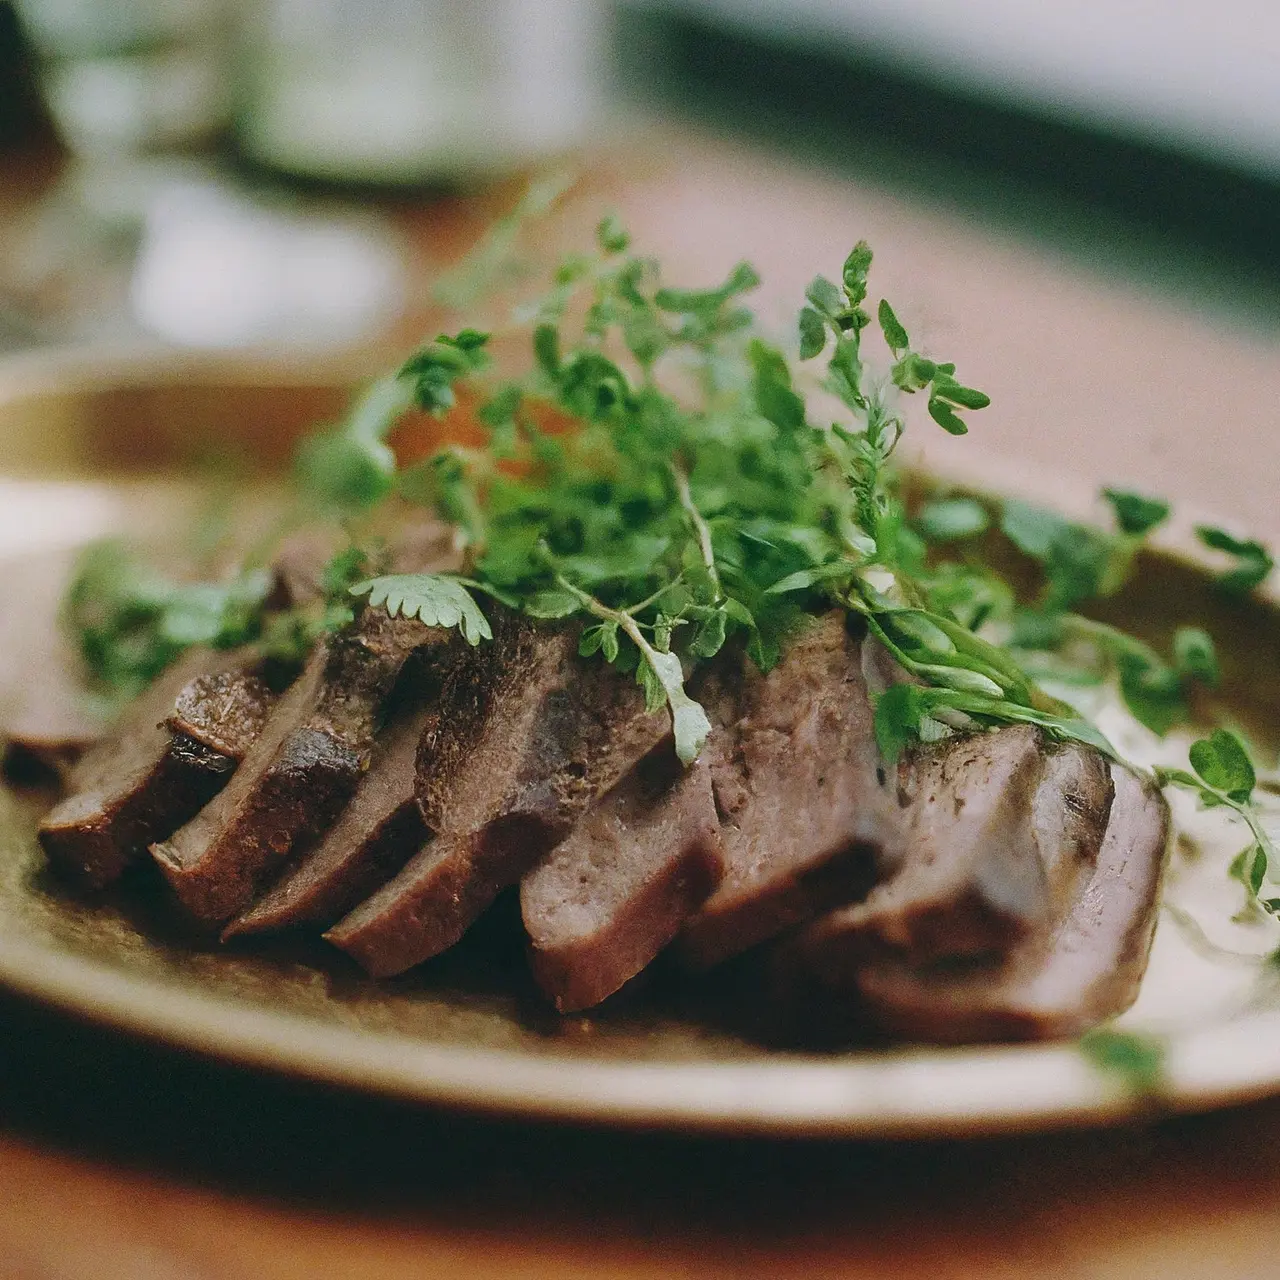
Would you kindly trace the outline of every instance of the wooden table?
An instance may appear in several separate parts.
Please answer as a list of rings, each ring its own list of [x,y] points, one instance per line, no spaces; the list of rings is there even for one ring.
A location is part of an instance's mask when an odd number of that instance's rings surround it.
[[[551,1129],[450,1115],[343,1095],[180,1056],[0,998],[0,1280],[466,1276],[471,1277],[1002,1277],[1264,1277],[1280,1271],[1280,1102],[1175,1122],[1156,1118],[1115,1131],[955,1143],[785,1143]],[[725,141],[679,132],[594,169],[587,185],[619,206],[641,244],[661,253],[675,276],[709,283],[745,255],[767,276],[758,309],[770,322],[789,323],[803,285],[819,270],[834,275],[851,242],[865,235],[877,249],[876,280],[910,330],[994,397],[967,441],[948,441],[924,422],[916,431],[940,464],[1023,469],[1039,492],[1080,495],[1101,480],[1144,487],[1274,532],[1280,344],[1274,331],[1119,278],[1106,267],[856,179],[825,177]],[[424,264],[453,256],[485,201],[398,209]]]

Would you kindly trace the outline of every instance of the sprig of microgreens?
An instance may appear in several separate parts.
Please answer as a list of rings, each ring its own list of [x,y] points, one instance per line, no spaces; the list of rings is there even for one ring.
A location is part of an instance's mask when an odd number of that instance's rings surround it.
[[[1154,771],[1160,786],[1174,786],[1190,791],[1204,808],[1224,808],[1233,813],[1247,828],[1251,840],[1231,862],[1230,873],[1245,886],[1250,901],[1274,916],[1280,916],[1280,898],[1261,899],[1259,895],[1276,852],[1275,844],[1263,823],[1254,795],[1257,782],[1256,769],[1244,744],[1237,735],[1225,728],[1217,728],[1210,736],[1194,741],[1189,750],[1190,771],[1176,768],[1159,767]]]
[[[1103,495],[1112,510],[1116,526],[1114,532],[1073,522],[1058,514],[1014,499],[1003,503],[1000,531],[1022,552],[1040,564],[1045,581],[1033,606],[1014,608],[1007,618],[1008,643],[1023,667],[1075,683],[1098,682],[1112,675],[1128,709],[1142,724],[1161,736],[1191,717],[1191,695],[1196,686],[1216,687],[1220,674],[1213,639],[1199,627],[1183,626],[1174,633],[1171,658],[1166,659],[1150,645],[1115,627],[1085,616],[1078,610],[1091,601],[1116,595],[1131,577],[1137,555],[1151,533],[1170,516],[1169,503],[1125,490],[1105,489]]]
[[[215,581],[185,581],[165,575],[120,543],[110,540],[91,544],[80,557],[63,601],[63,624],[73,636],[95,691],[115,702],[135,696],[185,651],[198,645],[222,650],[254,645],[263,657],[286,663],[298,663],[321,636],[351,622],[354,612],[347,592],[352,582],[369,571],[368,556],[355,545],[336,553],[321,570],[317,598],[282,610],[271,608],[272,575],[253,564]]]
[[[958,411],[985,406],[988,398],[954,379],[954,365],[936,363],[914,351],[888,303],[879,307],[880,326],[894,358],[883,387],[866,378],[860,351],[871,250],[859,243],[844,264],[841,289],[819,278],[801,318],[802,347],[810,357],[828,344],[813,334],[814,318],[832,340],[827,382],[845,404],[854,422],[815,428],[781,351],[749,333],[754,319],[739,299],[759,282],[751,267],[740,263],[719,286],[697,289],[667,287],[651,260],[629,254],[629,237],[614,218],[603,220],[594,253],[570,257],[555,271],[550,292],[531,310],[533,368],[485,395],[477,417],[491,436],[486,450],[448,449],[419,465],[422,494],[462,527],[469,544],[471,578],[538,618],[586,617],[582,648],[635,673],[651,706],[668,703],[682,760],[695,758],[710,726],[683,686],[686,665],[716,654],[733,632],[744,633],[751,656],[765,669],[775,660],[789,627],[818,594],[862,611],[887,635],[882,617],[899,606],[873,589],[868,570],[902,564],[902,545],[910,536],[900,504],[889,494],[886,465],[905,428],[893,392],[927,392],[931,416],[950,432],[965,430]],[[1020,673],[986,644],[958,626],[962,642],[948,639],[933,663],[908,655],[909,668],[978,698],[992,719],[1010,697],[1043,716]],[[482,370],[485,336],[469,329],[423,348],[400,370],[421,408],[439,414],[450,408],[453,382]],[[401,580],[361,584],[375,599],[431,601],[440,583]],[[536,427],[536,405],[551,404],[574,422],[572,430],[554,437]],[[696,395],[666,389],[691,373]],[[940,617],[930,636],[956,625]]]
[[[136,695],[187,648],[203,644],[226,649],[250,642],[260,634],[261,609],[270,589],[270,576],[261,570],[247,570],[217,582],[183,582],[164,575],[116,541],[91,544],[80,557],[63,602],[63,622],[76,640],[80,655],[97,689],[122,700]]]

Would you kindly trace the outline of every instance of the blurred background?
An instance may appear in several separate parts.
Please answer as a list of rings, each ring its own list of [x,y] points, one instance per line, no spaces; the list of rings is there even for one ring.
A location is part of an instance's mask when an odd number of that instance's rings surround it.
[[[485,212],[502,208],[529,175],[564,161],[591,175],[652,164],[673,136],[733,146],[964,218],[1186,305],[1271,334],[1280,324],[1280,7],[1268,0],[1176,5],[1136,0],[614,0],[0,0],[0,346],[150,338],[197,348],[280,347],[327,350],[380,342],[415,325],[431,279]]]

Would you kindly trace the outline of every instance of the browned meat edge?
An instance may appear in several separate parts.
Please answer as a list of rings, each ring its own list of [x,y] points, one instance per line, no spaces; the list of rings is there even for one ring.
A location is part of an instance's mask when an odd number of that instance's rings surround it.
[[[502,888],[514,884],[569,831],[594,798],[606,790],[671,732],[665,712],[647,713],[636,683],[601,661],[577,657],[577,633],[501,613],[496,617],[494,642],[479,647],[446,679],[436,731],[424,738],[419,754],[418,797],[425,822],[439,834],[395,877],[325,935],[373,973],[384,976],[403,971],[453,945]]]
[[[411,651],[425,643],[446,643],[448,636],[414,621],[389,618],[383,610],[366,609],[354,623],[319,645],[291,690],[283,697],[231,785],[167,841],[155,844],[151,850],[184,907],[200,922],[218,926],[246,907],[269,876],[334,820],[352,794],[366,766],[383,705]]]
[[[834,612],[819,619],[791,643],[778,665],[765,676],[749,665],[718,664],[698,690],[716,728],[706,748],[728,869],[722,884],[686,928],[680,943],[685,956],[697,967],[711,967],[832,906],[864,896],[874,880],[886,826],[880,814],[890,805],[878,780],[878,758],[858,639],[850,632],[843,614]]]
[[[125,713],[110,735],[81,760],[67,778],[71,793],[43,819],[37,835],[53,866],[96,888],[112,882],[155,841],[166,837],[200,810],[224,785],[256,739],[276,698],[246,667],[250,660],[240,653],[194,651],[159,678]],[[225,719],[225,725],[214,734],[203,732],[211,723]]]
[[[1069,747],[1049,755],[1045,780],[1036,798],[1035,839],[1046,867],[1073,867],[1073,874],[1059,877],[1051,917],[1002,953],[939,955],[928,961],[882,945],[868,948],[854,908],[817,922],[794,943],[785,964],[800,960],[810,976],[837,998],[852,1000],[867,1025],[911,1039],[954,1042],[1071,1036],[1123,1011],[1135,997],[1146,963],[1155,923],[1159,884],[1168,836],[1168,809],[1158,791],[1125,768],[1106,765],[1088,748]],[[1050,799],[1058,793],[1057,814]],[[1076,762],[1060,760],[1075,752]]]
[[[1043,739],[1034,727],[1017,725],[924,747],[900,763],[897,776],[902,861],[895,873],[876,887],[865,903],[847,910],[869,947],[891,948],[922,964],[941,956],[1000,954],[1013,942],[1049,919],[1048,883],[1033,831],[1032,805],[1044,771]]]
[[[724,857],[706,759],[684,770],[668,745],[649,756],[591,808],[570,834],[521,883],[521,908],[531,945],[530,958],[535,979],[561,1012],[580,1010],[599,1003],[647,966],[723,879]]]
[[[416,749],[423,730],[438,712],[434,698],[427,705],[417,704],[402,709],[374,742],[372,760],[350,803],[317,845],[286,870],[278,880],[224,930],[224,937],[275,931],[307,923],[327,928],[400,870],[431,837],[418,808],[414,793]]]

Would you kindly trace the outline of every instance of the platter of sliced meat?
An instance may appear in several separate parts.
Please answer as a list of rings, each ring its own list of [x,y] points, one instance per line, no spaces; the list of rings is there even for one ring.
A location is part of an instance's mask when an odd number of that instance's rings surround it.
[[[167,1045],[363,1090],[488,1112],[590,1122],[820,1135],[973,1133],[1098,1122],[1155,1106],[1201,1109],[1280,1088],[1280,1017],[1261,970],[1223,957],[1244,952],[1203,910],[1234,891],[1186,850],[1214,839],[1204,819],[1156,790],[1145,770],[1027,722],[943,735],[888,758],[875,734],[874,709],[887,688],[908,679],[860,617],[838,609],[813,612],[766,672],[731,642],[687,678],[710,729],[695,761],[678,759],[670,720],[627,674],[582,654],[579,621],[529,618],[499,601],[485,606],[493,637],[470,645],[461,633],[360,602],[293,667],[265,659],[261,648],[190,647],[113,719],[69,695],[56,647],[58,598],[73,552],[54,518],[0,562],[7,598],[28,604],[7,622],[0,699],[9,780],[0,792],[0,984],[52,1005]],[[1280,642],[1280,619],[1267,599],[1251,600],[1227,667]],[[1156,746],[1117,709],[1098,720],[1143,765],[1186,750],[1185,738]],[[428,571],[455,556],[448,529],[407,540],[401,567]],[[1201,569],[1156,557],[1165,591],[1214,597]],[[281,557],[274,589],[292,606],[318,588],[303,570]],[[118,482],[55,485],[46,502],[73,511]],[[238,389],[267,420],[293,389],[266,384]],[[1155,1046],[1160,1066],[1143,1077],[1125,1066],[1125,1053]],[[130,399],[106,380],[100,408],[125,412]],[[30,686],[44,680],[51,712],[41,728]],[[131,523],[126,503],[110,510],[101,533]],[[1266,720],[1278,695],[1271,678],[1253,718]]]

